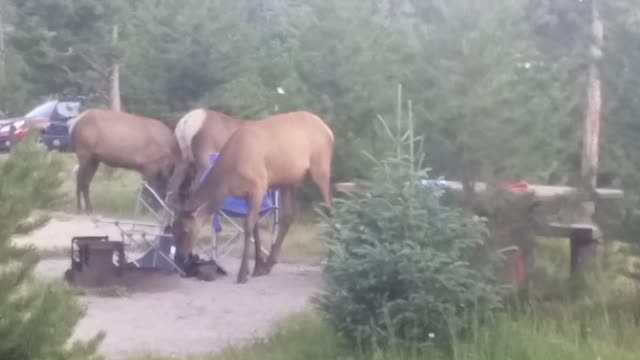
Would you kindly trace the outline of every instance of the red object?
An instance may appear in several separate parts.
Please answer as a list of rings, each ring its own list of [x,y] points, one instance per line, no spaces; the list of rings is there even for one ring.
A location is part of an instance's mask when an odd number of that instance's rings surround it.
[[[527,192],[529,189],[529,184],[525,181],[519,181],[517,182],[509,183],[505,183],[501,185],[502,188],[513,193],[520,193]]]
[[[22,121],[20,126],[16,127],[14,134],[14,138],[17,143],[23,140],[29,130],[33,128],[40,129],[45,128],[49,121],[45,118],[33,118],[31,119],[26,119]]]
[[[526,276],[526,271],[525,258],[520,248],[515,245],[510,246],[500,250],[499,251],[507,256],[510,263],[510,266],[508,270],[511,277],[511,282],[516,285],[520,285],[524,280]]]
[[[524,280],[525,276],[525,268],[524,257],[519,253],[512,256],[512,281],[517,284],[521,284]]]

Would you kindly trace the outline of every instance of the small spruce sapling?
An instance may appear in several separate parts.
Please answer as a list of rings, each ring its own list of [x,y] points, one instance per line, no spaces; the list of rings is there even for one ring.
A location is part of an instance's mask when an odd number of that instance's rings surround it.
[[[54,154],[43,151],[36,143],[34,133],[30,133],[25,140],[15,147],[8,158],[0,160],[0,238],[0,360],[87,360],[100,358],[96,353],[97,347],[102,340],[104,334],[99,334],[88,342],[76,342],[68,345],[68,340],[72,335],[75,325],[82,316],[82,310],[67,287],[59,282],[48,283],[35,279],[33,272],[39,260],[37,252],[33,247],[17,246],[12,241],[12,235],[28,232],[44,224],[40,221],[30,222],[29,218],[33,210],[51,208],[59,205],[63,198],[59,189],[62,183],[61,164]]]
[[[324,289],[314,300],[316,306],[336,331],[341,338],[361,346],[383,346],[393,344],[438,344],[447,347],[466,329],[491,315],[493,311],[501,307],[504,287],[497,278],[496,271],[503,258],[487,246],[488,231],[482,220],[466,213],[460,208],[443,204],[441,189],[424,187],[422,180],[428,178],[428,169],[422,168],[422,158],[414,155],[419,152],[414,146],[411,106],[408,108],[409,131],[394,134],[384,120],[380,118],[384,130],[394,145],[386,158],[379,160],[373,159],[370,180],[360,182],[364,191],[335,198],[330,216],[320,212],[323,229],[322,236],[329,250],[327,263],[323,274],[325,281]],[[399,130],[402,124],[399,117],[397,124]]]

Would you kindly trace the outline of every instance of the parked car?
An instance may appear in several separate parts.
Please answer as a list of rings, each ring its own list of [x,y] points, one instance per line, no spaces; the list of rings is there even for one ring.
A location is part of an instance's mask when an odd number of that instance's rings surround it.
[[[57,103],[55,111],[49,123],[43,130],[41,136],[41,141],[49,150],[54,149],[61,151],[71,151],[71,145],[68,130],[68,121],[79,114],[83,110],[85,97],[78,97],[80,98],[66,99],[62,100]]]
[[[67,126],[67,122],[73,117],[78,115],[83,105],[83,98],[80,97],[76,98],[68,98],[56,100],[50,100],[34,108],[22,117],[0,120],[0,150],[7,151],[11,149],[13,145],[23,140],[27,132],[33,128],[41,130],[40,142],[49,149],[57,149],[61,151],[69,150],[70,147]]]

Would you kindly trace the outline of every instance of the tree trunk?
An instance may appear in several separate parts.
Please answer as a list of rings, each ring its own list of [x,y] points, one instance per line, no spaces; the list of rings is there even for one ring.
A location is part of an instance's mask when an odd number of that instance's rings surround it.
[[[582,201],[577,210],[579,215],[580,222],[594,224],[597,228],[591,232],[586,241],[582,235],[576,233],[571,235],[572,257],[571,271],[575,273],[582,264],[593,261],[596,257],[598,241],[603,239],[599,228],[594,222],[593,216],[595,212],[597,177],[598,170],[601,109],[601,82],[599,65],[602,57],[603,33],[603,25],[597,7],[597,0],[591,0],[592,20],[592,37],[589,52],[589,67],[587,109],[585,113],[584,124],[582,160],[582,186],[588,196]]]
[[[119,71],[119,64],[114,63],[112,69],[111,77],[110,82],[110,95],[111,109],[117,111],[121,111],[121,98],[120,94]],[[119,33],[118,25],[114,25],[113,30],[113,45],[115,46],[118,41],[118,31]]]
[[[4,1],[0,0],[0,62],[1,64],[4,60],[5,46],[5,35],[4,14]]]
[[[595,188],[598,168],[601,113],[601,84],[599,64],[602,54],[603,32],[603,25],[596,4],[597,0],[592,0],[592,43],[589,50],[590,60],[589,68],[587,108],[584,120],[583,146],[582,155],[582,175],[586,185]]]

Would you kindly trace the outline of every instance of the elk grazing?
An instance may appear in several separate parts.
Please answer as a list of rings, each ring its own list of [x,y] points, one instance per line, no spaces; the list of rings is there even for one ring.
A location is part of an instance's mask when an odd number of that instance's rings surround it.
[[[77,208],[81,212],[81,194],[84,198],[86,212],[92,212],[93,209],[89,194],[89,187],[100,163],[117,168],[122,168],[138,172],[162,198],[166,195],[168,182],[180,157],[180,150],[174,134],[169,127],[159,120],[135,115],[123,112],[100,109],[88,109],[69,122],[69,132],[72,144],[78,160],[78,167],[76,175],[76,186]]]
[[[248,281],[248,254],[252,233],[255,243],[255,260],[253,276],[267,275],[276,263],[281,244],[294,218],[296,187],[301,184],[308,174],[320,191],[326,205],[331,205],[330,175],[334,141],[333,131],[317,116],[309,112],[301,111],[275,115],[256,121],[249,122],[235,131],[224,146],[211,170],[189,195],[176,215],[172,228],[176,243],[175,261],[184,266],[194,246],[201,223],[217,212],[227,196],[243,198],[248,202],[248,212],[244,226],[244,246],[237,282],[244,283]],[[280,227],[266,262],[262,256],[257,222],[259,209],[268,188],[280,188]]]
[[[182,158],[169,183],[169,193],[179,193],[178,188],[193,187],[197,183],[196,179],[200,179],[209,166],[209,157],[211,153],[219,153],[229,138],[245,121],[220,112],[199,108],[189,112],[180,119],[175,128],[174,133],[180,147]],[[175,204],[176,200],[170,196],[170,202]]]

